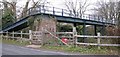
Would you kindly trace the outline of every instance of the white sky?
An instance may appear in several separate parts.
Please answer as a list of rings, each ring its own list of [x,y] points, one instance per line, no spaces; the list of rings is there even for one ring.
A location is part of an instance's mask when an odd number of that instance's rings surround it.
[[[63,8],[63,4],[65,0],[46,0],[49,1],[51,4],[51,6],[62,8]],[[19,0],[19,4],[17,5],[21,6],[24,5],[27,0]],[[90,3],[93,3],[97,1],[98,0],[89,0]]]
[[[46,0],[50,2],[50,6],[53,6],[59,8],[65,8],[64,4],[65,0]],[[26,4],[24,3],[28,0],[19,0],[19,3],[16,5],[21,7]],[[93,4],[98,0],[88,0],[88,3]],[[92,6],[92,4],[90,7],[89,5],[89,9],[94,7]],[[87,14],[91,11],[87,11],[88,13]],[[73,1],[74,1],[75,0],[73,0]]]
[[[50,2],[50,5],[48,6],[53,6],[59,8],[65,8],[64,4],[65,0],[46,0]],[[88,1],[89,4],[90,2],[91,6],[90,5],[88,9],[90,9],[94,7],[93,5],[95,5],[95,2],[100,1],[106,1],[106,2],[110,0],[89,0]],[[27,0],[17,0],[18,3],[17,4],[18,8],[19,6],[18,10],[20,7],[24,7],[24,6]],[[87,11],[87,15],[89,13],[90,15],[90,11]],[[120,0],[111,0],[112,1],[120,1]],[[9,1],[16,1],[14,0],[6,0]],[[29,8],[31,4],[32,6],[32,3],[28,3],[30,4],[29,6]],[[78,0],[81,1],[85,1],[83,0]],[[0,0],[1,1],[3,0]],[[36,0],[36,1],[37,1],[38,0]],[[73,1],[74,1],[75,0],[73,0]]]

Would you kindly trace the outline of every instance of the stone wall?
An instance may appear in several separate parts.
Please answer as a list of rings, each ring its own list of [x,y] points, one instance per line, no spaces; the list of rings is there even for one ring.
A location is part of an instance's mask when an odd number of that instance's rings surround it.
[[[56,32],[56,22],[54,20],[50,19],[42,19],[42,20],[39,27],[42,29],[43,28],[51,32]]]
[[[42,41],[44,44],[49,44],[47,43],[56,41],[56,39],[52,37],[49,33],[45,33],[44,31],[45,29],[52,33],[52,32],[56,32],[56,22],[54,18],[47,17],[41,16],[43,17],[38,17],[36,18],[40,18],[38,22],[38,20],[34,22],[35,26],[35,28],[36,30],[34,31],[43,31],[43,36],[40,36],[43,38]],[[40,38],[40,37],[39,36],[39,38]]]

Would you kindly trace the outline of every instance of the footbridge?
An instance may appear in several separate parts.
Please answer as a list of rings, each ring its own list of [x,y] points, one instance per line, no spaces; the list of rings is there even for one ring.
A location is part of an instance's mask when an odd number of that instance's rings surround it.
[[[71,11],[64,9],[58,8],[47,6],[40,5],[38,6],[37,6],[33,8],[28,9],[26,12],[27,12],[27,16],[22,18],[18,21],[10,25],[5,28],[4,28],[1,30],[0,31],[4,31],[2,32],[7,31],[15,31],[20,30],[24,28],[30,26],[26,23],[28,23],[28,18],[32,16],[41,15],[45,17],[49,17],[50,16],[55,17],[55,19],[59,22],[73,23],[76,24],[77,23],[85,25],[90,25],[101,26],[112,25],[116,25],[116,23],[115,19],[110,19],[112,20],[105,19],[105,18],[101,16],[93,15],[85,14],[81,16],[81,17],[76,15],[75,17],[71,12]]]

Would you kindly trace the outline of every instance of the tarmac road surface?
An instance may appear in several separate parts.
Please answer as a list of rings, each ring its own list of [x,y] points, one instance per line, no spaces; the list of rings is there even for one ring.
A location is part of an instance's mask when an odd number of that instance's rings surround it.
[[[4,44],[2,44],[2,55],[70,55],[62,52],[48,51],[41,50],[35,49],[24,47],[12,45]]]
[[[106,55],[108,56],[104,55],[87,55],[73,54],[61,52],[52,51],[42,50],[35,49],[24,47],[13,45],[6,44],[2,44],[2,54],[3,56],[2,57],[120,57],[117,55],[118,56],[114,55]],[[20,56],[15,56],[17,55],[22,55]],[[39,56],[39,55],[43,55],[44,56]],[[26,55],[28,56],[23,56]],[[46,56],[49,55],[51,56]],[[1,47],[1,43],[0,45]],[[11,56],[9,56],[9,55],[10,55]],[[34,55],[35,55],[36,56],[34,56]],[[58,55],[59,55],[60,56],[58,56]],[[66,56],[66,55],[67,55],[68,56]]]

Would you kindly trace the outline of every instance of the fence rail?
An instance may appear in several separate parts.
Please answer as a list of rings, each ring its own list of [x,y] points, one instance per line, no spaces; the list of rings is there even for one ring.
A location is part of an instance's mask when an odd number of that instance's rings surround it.
[[[75,42],[78,45],[95,45],[95,46],[120,46],[120,44],[118,43],[117,44],[103,44],[103,43],[101,43],[101,39],[105,40],[104,39],[120,39],[120,36],[100,36],[99,34],[98,36],[88,36],[88,35],[74,35],[74,32],[55,32],[55,33],[52,33],[47,31],[47,33],[51,34],[53,36],[61,41],[61,39],[55,35],[54,34],[72,34],[69,36],[69,38],[67,38],[68,40],[70,37],[73,38],[74,40],[77,40]],[[16,39],[21,39],[23,41],[24,39],[25,41],[30,41],[32,39],[33,36],[39,37],[39,36],[42,36],[42,32],[41,31],[36,31],[36,32],[35,31],[29,31],[29,33],[24,33],[21,31],[21,32],[1,32],[1,35],[2,33],[4,34],[5,33],[6,34],[6,36],[3,36],[4,38],[11,38],[11,39],[15,39],[16,38]],[[97,38],[97,43],[85,43],[83,42],[82,44],[81,42],[78,42],[78,38]],[[27,39],[26,37],[23,37],[23,35],[28,35]],[[65,43],[66,45],[69,46],[67,43]],[[15,35],[19,35],[19,36],[15,36]],[[68,36],[65,36],[68,37]],[[61,36],[62,37],[62,36]],[[64,42],[63,42],[64,43]]]
[[[120,46],[120,44],[103,44],[91,43],[82,43],[76,42],[76,44],[85,45],[90,45],[101,46]]]
[[[105,38],[109,39],[107,38],[111,39],[109,38],[113,39],[111,38],[116,39],[120,39],[120,36],[93,36],[81,35],[75,35],[75,37],[86,38],[97,38],[97,43],[81,43],[77,41],[79,39],[76,39],[76,44],[86,45],[90,45],[101,46],[120,46],[120,44],[101,44],[100,41],[101,43],[100,39]]]
[[[31,34],[29,33],[25,33],[21,31],[22,32],[16,32],[12,31],[14,32],[1,32],[0,34],[7,34],[2,36],[4,40],[5,39],[11,39],[15,40],[15,39],[21,42],[24,41],[30,41],[29,36]],[[23,36],[25,35],[28,36],[28,37]]]
[[[86,37],[91,38],[120,38],[120,36],[94,36],[82,35],[74,35],[77,37],[83,37],[83,38],[85,37],[88,38]]]

